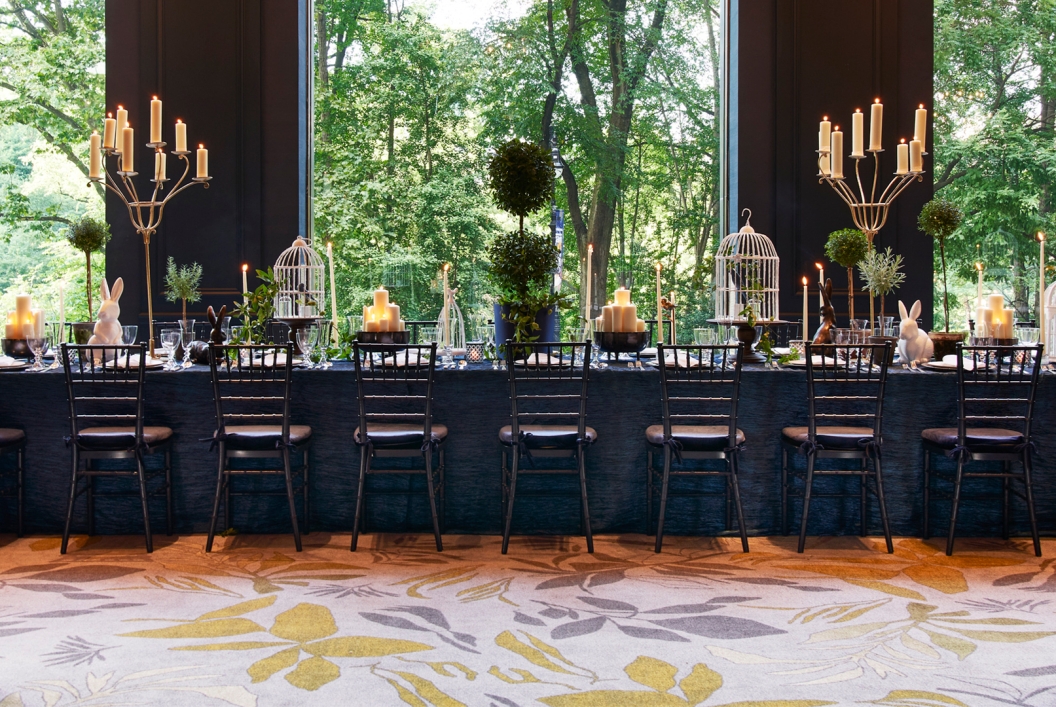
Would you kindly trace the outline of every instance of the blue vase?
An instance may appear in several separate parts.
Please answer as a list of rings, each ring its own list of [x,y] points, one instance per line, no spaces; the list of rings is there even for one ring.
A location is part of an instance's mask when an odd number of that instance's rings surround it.
[[[558,314],[556,305],[551,307],[539,310],[536,314],[535,320],[540,328],[534,332],[537,336],[536,342],[558,342]],[[494,318],[496,335],[495,342],[501,354],[501,348],[507,340],[513,339],[515,326],[506,319],[510,309],[508,305],[500,305],[496,303],[494,307]]]

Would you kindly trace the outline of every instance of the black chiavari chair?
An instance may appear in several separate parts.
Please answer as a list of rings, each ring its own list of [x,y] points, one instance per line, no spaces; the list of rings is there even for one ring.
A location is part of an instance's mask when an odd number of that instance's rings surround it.
[[[661,343],[657,348],[657,360],[660,368],[663,423],[647,427],[647,526],[653,522],[652,508],[658,480],[660,488],[660,504],[656,530],[655,553],[661,551],[668,499],[673,496],[722,496],[724,500],[725,529],[729,531],[731,523],[731,503],[735,507],[743,552],[749,552],[748,542],[738,481],[738,457],[746,442],[745,434],[737,427],[739,390],[741,369],[741,350],[739,346],[665,346]],[[724,491],[674,492],[669,488],[672,477],[723,477]],[[688,460],[722,460],[724,464],[722,470],[690,468],[682,463]],[[654,453],[663,453],[663,469],[655,469],[653,461]],[[674,461],[679,468],[671,469]]]
[[[517,343],[506,341],[505,352],[509,373],[511,408],[511,424],[500,429],[499,439],[502,446],[502,509],[504,521],[502,554],[508,551],[518,475],[578,475],[582,526],[586,539],[588,552],[593,552],[593,546],[586,481],[585,457],[587,448],[597,440],[597,432],[586,425],[586,404],[588,387],[590,342],[574,343],[539,342],[533,343]],[[575,468],[537,468],[534,463],[536,458],[568,458],[574,460]],[[569,495],[539,492],[522,494],[526,496]],[[507,464],[508,455],[513,464]]]
[[[24,430],[13,428],[0,428],[0,457],[14,455],[14,464],[10,472],[0,473],[0,479],[5,479],[4,485],[0,490],[0,498],[14,498],[16,505],[16,528],[17,536],[21,537],[24,531],[23,512],[24,465],[26,441],[26,436]],[[7,477],[12,477],[12,481],[7,481]]]
[[[1002,510],[1003,538],[1009,537],[1010,494],[1020,498],[1026,503],[1035,554],[1042,556],[1034,505],[1032,477],[1032,455],[1036,450],[1031,434],[1035,398],[1040,372],[1043,346],[987,346],[969,347],[957,344],[959,410],[957,427],[925,429],[922,433],[924,448],[924,485],[923,538],[930,538],[930,506],[935,497],[931,478],[936,477],[949,483],[952,488],[951,494],[937,497],[952,502],[945,555],[953,553],[956,525],[965,479],[1000,479],[1002,483]],[[932,468],[931,459],[938,452],[956,460],[957,468],[953,475]],[[965,471],[972,462],[1001,462],[1002,472]],[[1022,464],[1022,473],[1014,472],[1011,465],[1016,462]],[[1023,484],[1023,493],[1012,487],[1013,480]]]
[[[785,427],[782,431],[782,533],[788,534],[788,503],[791,496],[801,495],[804,499],[797,552],[803,553],[812,498],[858,498],[860,509],[860,534],[867,535],[868,491],[876,495],[888,552],[894,552],[884,497],[881,457],[883,406],[891,343],[873,345],[806,344],[806,361],[808,397],[808,426]],[[813,493],[814,480],[819,476],[856,476],[860,479],[858,493]],[[845,470],[817,469],[817,462],[825,459],[858,460],[861,468]],[[806,455],[806,470],[801,473],[789,467],[789,452]],[[794,479],[803,480],[802,493],[793,489]],[[874,488],[869,488],[868,479],[873,479]]]
[[[140,496],[147,553],[154,551],[149,512],[149,496],[164,494],[166,503],[166,534],[172,534],[171,454],[172,429],[161,426],[149,426],[144,423],[144,386],[147,345],[94,346],[62,344],[61,351],[70,408],[71,433],[68,439],[72,458],[71,486],[60,553],[66,554],[76,498],[83,493],[87,496],[88,535],[94,534],[95,496]],[[138,483],[138,493],[117,493],[95,494],[95,478],[134,477]],[[101,460],[134,460],[135,469],[102,469],[92,463]],[[144,458],[155,454],[164,455],[164,469],[149,473]],[[151,492],[147,484],[158,476],[163,477],[162,484]],[[80,489],[82,478],[88,482]]]
[[[290,402],[292,381],[293,345],[289,343],[283,345],[209,345],[209,362],[213,386],[217,429],[210,441],[218,450],[218,476],[213,509],[205,552],[212,550],[221,500],[224,504],[224,515],[227,525],[232,523],[231,497],[239,495],[286,496],[288,503],[296,550],[302,551],[300,524],[297,519],[296,497],[298,493],[302,496],[304,533],[308,534],[310,514],[309,456],[312,434],[311,426],[291,424]],[[234,477],[262,476],[283,476],[285,490],[276,492],[232,491]],[[255,460],[278,459],[282,467],[260,467]],[[300,455],[301,465],[294,467],[293,461],[295,455]],[[242,460],[253,460],[247,467]]]
[[[356,342],[353,350],[357,381],[359,424],[354,433],[354,442],[361,452],[351,548],[355,552],[363,523],[363,507],[367,492],[366,479],[367,475],[424,475],[437,551],[443,551],[442,541],[444,500],[444,445],[448,432],[446,426],[432,420],[432,394],[436,357],[436,344],[399,346],[398,350],[386,345],[363,344]],[[422,457],[425,468],[377,468],[374,460],[386,458],[411,458]],[[418,495],[422,492],[409,491],[368,491],[373,495],[387,494]]]

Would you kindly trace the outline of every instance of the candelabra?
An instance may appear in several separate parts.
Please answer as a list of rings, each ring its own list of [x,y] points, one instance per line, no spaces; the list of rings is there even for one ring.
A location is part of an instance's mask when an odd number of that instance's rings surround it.
[[[899,169],[878,199],[876,195],[879,183],[881,148],[872,148],[865,151],[872,154],[874,165],[872,185],[867,197],[860,170],[862,160],[868,159],[865,154],[850,155],[855,162],[854,169],[858,190],[856,194],[842,173],[842,160],[837,176],[833,176],[831,149],[822,148],[816,151],[819,155],[819,183],[827,183],[848,206],[855,226],[865,233],[871,246],[876,235],[886,223],[891,204],[914,181],[923,182],[923,168],[917,171]],[[870,327],[875,326],[873,297],[870,297]],[[900,148],[909,150],[904,141]],[[899,162],[908,154],[903,152]],[[921,151],[921,156],[929,154]]]
[[[159,196],[165,189],[165,184],[171,180],[156,168],[153,193],[149,201],[140,200],[134,181],[139,172],[116,170],[120,183],[112,177],[103,160],[101,164],[103,175],[90,177],[90,183],[100,183],[117,195],[126,206],[133,227],[142,238],[144,244],[148,309],[150,356],[155,356],[153,321],[150,246],[151,238],[156,232],[162,219],[165,207],[175,195],[197,184],[207,188],[212,177],[207,176],[192,178],[190,182],[184,184],[190,169],[189,150],[171,152],[185,163],[184,172],[169,193],[159,200]],[[164,158],[166,142],[150,142],[146,146]],[[102,156],[120,158],[121,153],[118,149],[101,147]]]

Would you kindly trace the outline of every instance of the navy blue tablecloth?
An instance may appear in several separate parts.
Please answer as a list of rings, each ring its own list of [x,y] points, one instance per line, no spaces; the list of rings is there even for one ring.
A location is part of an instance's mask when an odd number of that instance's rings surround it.
[[[435,386],[435,419],[450,428],[446,449],[446,532],[494,534],[500,531],[500,449],[496,433],[509,419],[507,373],[485,366],[438,371]],[[591,373],[588,421],[600,437],[588,454],[588,488],[595,533],[642,532],[646,526],[645,428],[660,421],[659,376],[657,370],[614,367]],[[311,425],[314,443],[311,453],[312,529],[335,531],[350,530],[358,469],[358,451],[351,442],[356,420],[355,375],[350,364],[336,364],[330,370],[297,370],[294,374],[294,423]],[[61,532],[69,486],[70,454],[62,439],[69,434],[65,385],[61,371],[38,373],[0,373],[0,426],[20,427],[27,432],[25,503],[27,533]],[[216,481],[216,454],[200,439],[210,437],[216,425],[208,369],[197,366],[177,373],[147,372],[147,421],[174,429],[174,525],[176,532],[202,532],[207,528]],[[806,423],[805,371],[746,366],[743,374],[740,425],[748,439],[741,466],[742,497],[750,533],[759,535],[780,533],[780,430],[785,426]],[[954,374],[891,371],[885,408],[883,456],[887,501],[893,533],[905,535],[919,534],[921,527],[922,453],[919,434],[923,428],[956,425],[956,380]],[[1035,491],[1041,532],[1056,530],[1056,380],[1048,374],[1042,378],[1036,412]],[[520,533],[579,533],[578,498],[519,498],[513,527]],[[401,531],[429,528],[425,499],[390,495],[367,498],[367,529]],[[720,499],[686,498],[672,501],[666,530],[673,534],[710,534],[721,530],[724,516]],[[232,525],[241,532],[286,532],[290,525],[284,499],[272,497],[236,498]],[[958,530],[962,535],[993,536],[1000,534],[999,482],[983,481],[972,485],[993,499],[966,502]],[[810,534],[857,534],[859,513],[857,500],[821,499],[813,507]],[[97,501],[96,528],[99,533],[137,533],[142,529],[137,498],[116,498]],[[576,492],[575,478],[548,478],[525,480],[519,491],[544,486]],[[423,485],[423,478],[389,477],[369,480],[392,490]],[[1018,533],[1027,532],[1026,510],[1018,500],[1014,503],[1013,528]],[[934,509],[935,529],[941,533],[947,518],[944,507]],[[868,515],[870,532],[879,532],[879,518],[874,501]],[[857,479],[834,478],[822,482],[856,489]],[[163,528],[161,503],[152,503],[154,528]],[[10,503],[5,504],[0,520],[4,528],[13,527]],[[84,532],[85,504],[79,500],[75,528]],[[682,488],[708,482],[683,479]]]

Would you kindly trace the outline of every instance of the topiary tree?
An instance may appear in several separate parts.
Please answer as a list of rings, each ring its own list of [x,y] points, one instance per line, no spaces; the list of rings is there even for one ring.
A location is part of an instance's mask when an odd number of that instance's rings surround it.
[[[70,225],[67,232],[67,239],[74,248],[84,253],[86,258],[86,286],[88,317],[90,322],[93,318],[92,292],[93,294],[91,257],[92,253],[101,252],[111,237],[110,231],[107,223],[85,216]]]
[[[167,269],[165,279],[165,294],[169,302],[182,301],[182,320],[187,321],[187,302],[198,302],[201,298],[199,289],[202,276],[202,266],[196,263],[184,266],[177,266],[174,260],[170,255],[167,262]]]
[[[518,216],[520,220],[519,231],[523,236],[525,216],[542,208],[550,201],[553,189],[554,169],[549,152],[539,145],[514,138],[498,148],[488,167],[488,183],[497,205],[504,210]]]
[[[857,264],[865,283],[863,290],[868,291],[872,297],[880,297],[881,311],[881,320],[885,319],[885,297],[899,287],[904,281],[906,276],[901,271],[903,260],[901,255],[894,254],[889,246],[884,252],[873,249],[869,251],[863,260]]]
[[[945,256],[945,241],[960,225],[963,220],[963,213],[960,208],[944,197],[940,196],[933,199],[924,206],[918,218],[918,225],[919,229],[933,238],[939,245],[942,267],[944,295],[943,299],[945,331],[949,333],[949,310],[947,280],[947,272]]]
[[[852,321],[855,317],[854,302],[854,277],[853,273],[855,265],[866,257],[870,249],[870,245],[867,235],[858,229],[842,229],[830,233],[825,248],[825,252],[829,259],[847,269],[848,283],[848,293],[849,317]]]

